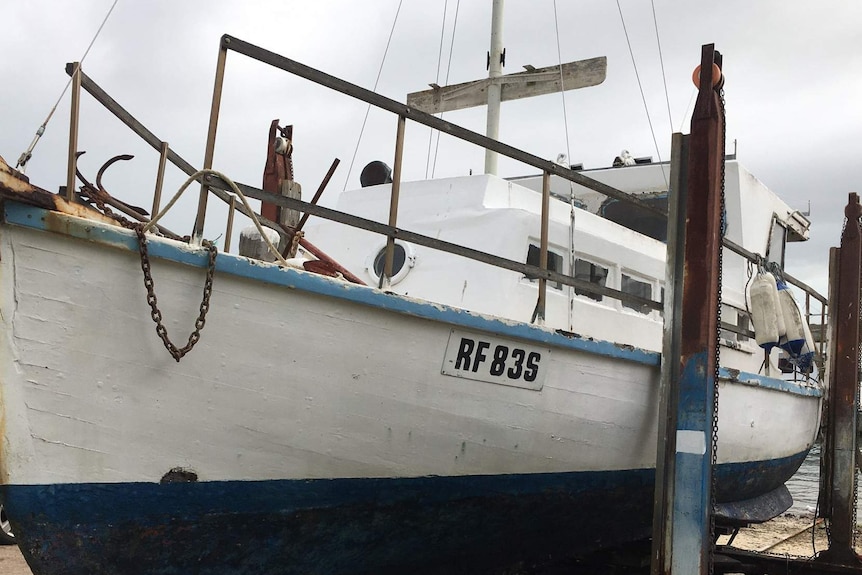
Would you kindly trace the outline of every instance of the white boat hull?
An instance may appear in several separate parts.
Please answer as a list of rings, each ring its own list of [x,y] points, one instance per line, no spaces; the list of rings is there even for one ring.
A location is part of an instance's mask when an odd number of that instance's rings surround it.
[[[210,572],[358,572],[433,570],[435,562],[493,564],[556,551],[589,550],[648,535],[655,463],[659,354],[483,316],[228,255],[219,254],[211,306],[199,345],[177,364],[155,334],[143,287],[134,233],[9,202],[0,237],[0,312],[3,324],[0,394],[3,438],[0,460],[7,507],[34,573],[48,573],[76,551],[74,572],[188,572],[192,565],[207,565]],[[821,409],[819,388],[727,371],[720,384],[717,500],[730,504],[774,491],[795,471],[814,441]],[[154,238],[150,243],[157,299],[173,342],[182,345],[198,314],[206,256],[178,243]],[[474,379],[444,373],[449,342],[471,337],[517,348],[541,350],[541,381]]]

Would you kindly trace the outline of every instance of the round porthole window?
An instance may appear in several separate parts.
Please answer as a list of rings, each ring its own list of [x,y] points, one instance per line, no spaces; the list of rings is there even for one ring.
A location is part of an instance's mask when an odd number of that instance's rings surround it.
[[[394,285],[403,279],[415,264],[415,256],[413,246],[405,242],[396,240],[394,245],[393,262],[391,282]],[[373,277],[375,281],[379,281],[384,272],[386,253],[386,242],[383,242],[368,260],[366,267],[369,274]]]

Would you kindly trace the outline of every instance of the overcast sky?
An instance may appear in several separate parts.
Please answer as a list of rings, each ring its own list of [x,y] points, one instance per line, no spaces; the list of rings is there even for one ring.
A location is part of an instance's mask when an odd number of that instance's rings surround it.
[[[825,291],[828,247],[838,243],[848,191],[859,191],[859,143],[862,138],[862,1],[726,0],[719,2],[654,0],[668,94],[666,100],[651,2],[644,0],[619,0],[658,144],[656,151],[616,2],[606,0],[556,0],[562,61],[608,56],[608,77],[604,84],[566,94],[571,162],[583,162],[587,168],[608,166],[622,148],[637,156],[668,158],[671,132],[687,132],[692,70],[699,62],[701,44],[714,43],[725,57],[728,153],[736,139],[740,162],[796,209],[811,209],[812,241],[788,248],[788,271]],[[227,33],[365,87],[373,87],[399,4],[398,0],[284,0],[274,1],[182,0],[120,0],[84,63],[83,70],[152,131],[196,167],[202,163],[219,37]],[[275,118],[295,125],[295,175],[310,195],[335,156],[343,161],[322,202],[331,205],[344,186],[357,187],[360,168],[374,158],[392,162],[395,117],[372,110],[350,177],[348,171],[366,107],[235,54],[229,54],[215,166],[240,182],[260,185],[269,122]],[[0,154],[13,166],[67,83],[64,63],[80,59],[114,0],[4,2],[0,96],[4,114],[0,132]],[[433,82],[444,84],[452,45],[449,84],[484,77],[490,25],[490,0],[461,0],[455,27],[456,0],[449,0],[444,29],[444,0],[404,0],[377,90],[398,101]],[[149,208],[158,156],[90,98],[83,96],[79,149],[88,151],[80,166],[92,180],[103,162],[117,153],[135,153],[134,161],[113,167],[104,179],[106,188],[121,199]],[[503,40],[507,52],[506,73],[558,63],[553,0],[507,0]],[[558,94],[503,104],[500,139],[549,160],[566,150],[562,98]],[[69,103],[65,97],[26,170],[33,182],[52,191],[65,182]],[[434,175],[447,176],[483,170],[483,151],[443,138]],[[404,179],[423,179],[428,163],[429,129],[408,123]],[[446,120],[484,132],[484,108],[447,113]],[[178,233],[190,233],[193,193],[166,222]],[[501,175],[512,176],[534,171],[520,164],[501,162]],[[214,206],[206,235],[218,236],[223,210]],[[179,170],[169,169],[165,189],[174,191],[184,179]]]

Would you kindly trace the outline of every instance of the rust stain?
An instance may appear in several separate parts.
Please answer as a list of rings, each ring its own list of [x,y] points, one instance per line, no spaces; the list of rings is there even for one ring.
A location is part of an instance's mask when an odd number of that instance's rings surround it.
[[[0,198],[13,200],[52,211],[109,224],[116,225],[115,221],[85,205],[72,203],[67,201],[59,195],[30,184],[27,177],[12,168],[0,156]]]

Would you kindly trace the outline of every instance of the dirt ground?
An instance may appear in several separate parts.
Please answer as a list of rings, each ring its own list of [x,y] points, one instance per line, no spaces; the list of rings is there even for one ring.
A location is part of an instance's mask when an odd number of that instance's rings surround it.
[[[32,575],[17,546],[11,545],[0,545],[0,572],[4,575]]]
[[[827,548],[826,530],[821,520],[816,523],[811,515],[785,514],[765,524],[741,529],[732,542],[733,547],[747,550],[800,557],[809,557]],[[17,546],[0,546],[0,575],[32,575]],[[727,544],[728,537],[724,536],[719,539],[719,544]],[[812,546],[812,524],[814,528],[814,542]]]
[[[815,521],[813,515],[800,515],[788,513],[763,524],[741,529],[731,543],[732,547],[746,550],[799,557],[810,557],[828,548],[826,528],[822,520]],[[720,537],[718,544],[723,545],[728,544],[729,536]],[[814,532],[812,541],[812,527]]]

